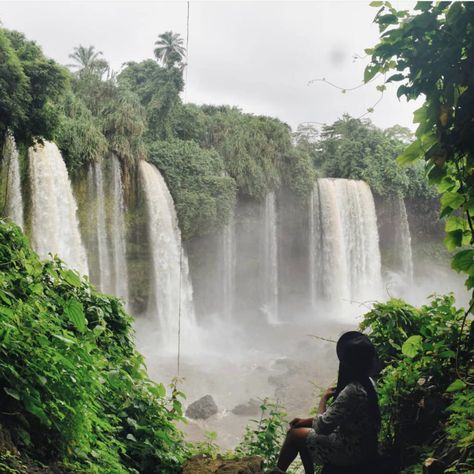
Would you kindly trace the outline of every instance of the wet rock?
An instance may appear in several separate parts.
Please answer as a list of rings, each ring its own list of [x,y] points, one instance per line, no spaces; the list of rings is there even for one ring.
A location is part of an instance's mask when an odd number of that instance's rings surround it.
[[[215,459],[209,458],[201,454],[190,459],[184,466],[182,474],[258,474],[262,472],[263,464],[263,459],[255,456],[242,458],[237,460],[226,460],[219,456]]]
[[[260,411],[260,402],[254,399],[250,399],[247,403],[239,404],[232,409],[232,413],[236,415],[243,416],[251,416],[258,415]]]
[[[218,408],[212,396],[208,394],[189,405],[185,413],[188,418],[195,419],[206,419],[215,414],[218,413]]]

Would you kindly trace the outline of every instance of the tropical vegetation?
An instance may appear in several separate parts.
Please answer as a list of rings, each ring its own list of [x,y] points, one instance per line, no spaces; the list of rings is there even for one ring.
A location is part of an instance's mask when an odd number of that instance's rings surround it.
[[[446,222],[446,247],[453,252],[452,269],[465,274],[467,290],[474,290],[474,90],[473,85],[474,5],[468,2],[417,2],[414,11],[398,10],[386,1],[373,1],[381,35],[379,43],[366,51],[372,59],[364,74],[366,83],[380,73],[387,83],[399,83],[397,95],[412,100],[423,96],[425,104],[413,115],[418,127],[414,137],[400,126],[381,131],[369,121],[346,116],[320,129],[301,127],[295,133],[278,119],[244,113],[235,107],[184,104],[182,98],[186,52],[181,36],[169,31],[157,37],[153,59],[127,63],[119,73],[112,71],[100,50],[80,45],[71,53],[71,71],[47,58],[38,46],[20,33],[0,28],[0,142],[10,130],[23,152],[36,140],[49,139],[56,141],[72,174],[80,174],[91,163],[115,154],[132,176],[140,159],[147,159],[161,170],[173,194],[183,235],[187,240],[217,230],[228,221],[237,198],[260,200],[270,191],[286,189],[305,205],[317,176],[365,179],[378,197],[441,198],[441,216]],[[0,376],[1,426],[25,453],[5,452],[0,455],[0,467],[16,472],[28,472],[31,458],[42,463],[58,462],[66,472],[115,472],[174,473],[193,452],[175,425],[182,419],[181,394],[176,384],[168,390],[148,378],[142,357],[135,351],[130,320],[118,299],[101,294],[57,259],[40,261],[16,226],[0,221]],[[370,332],[384,365],[379,383],[383,425],[380,442],[391,465],[404,472],[473,472],[473,323],[473,299],[466,311],[456,308],[453,296],[444,296],[417,308],[397,300],[375,305],[365,316],[361,328]],[[271,414],[247,430],[237,454],[263,454],[272,467],[283,432],[284,414],[277,405],[262,405]]]

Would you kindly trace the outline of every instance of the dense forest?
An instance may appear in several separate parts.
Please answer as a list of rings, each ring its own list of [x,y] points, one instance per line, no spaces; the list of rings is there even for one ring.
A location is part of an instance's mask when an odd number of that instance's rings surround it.
[[[445,242],[454,270],[466,274],[468,292],[474,287],[474,256],[473,115],[474,7],[466,2],[418,2],[414,13],[396,10],[387,2],[373,2],[381,35],[380,43],[367,51],[371,59],[364,78],[367,83],[377,74],[385,75],[387,82],[400,82],[397,95],[409,98],[425,97],[424,106],[415,113],[416,134],[398,125],[382,131],[368,120],[344,115],[333,124],[317,127],[304,123],[295,131],[278,119],[245,113],[235,106],[196,105],[182,102],[186,56],[183,39],[172,31],[159,35],[153,49],[154,59],[126,63],[119,72],[112,71],[102,53],[93,46],[77,46],[70,56],[72,64],[66,67],[45,56],[38,45],[18,32],[0,28],[0,148],[6,148],[12,135],[19,149],[22,180],[28,175],[28,147],[45,139],[57,143],[72,179],[85,174],[89,165],[118,156],[127,185],[133,190],[139,162],[144,159],[161,170],[173,198],[183,240],[189,243],[222,230],[231,218],[237,200],[259,202],[270,192],[283,189],[300,207],[307,208],[316,178],[347,178],[366,181],[379,202],[400,198],[416,203],[428,247],[431,233],[439,234],[438,207],[446,227]],[[0,472],[179,473],[187,460],[198,453],[216,458],[219,449],[212,443],[188,443],[176,424],[184,419],[179,380],[169,388],[150,379],[134,341],[132,321],[120,299],[101,294],[86,279],[65,266],[59,259],[40,261],[19,227],[5,220],[0,221],[0,401]],[[370,332],[384,367],[378,382],[383,421],[380,444],[392,472],[474,472],[472,365],[473,330],[471,309],[457,309],[453,295],[437,296],[418,309],[398,299],[376,304],[364,317],[361,328]],[[285,415],[279,407],[263,404],[264,421],[250,426],[236,452],[224,454],[230,459],[253,455],[263,456],[271,468],[285,427]],[[0,174],[0,215],[5,216],[7,178]],[[140,199],[131,191],[129,199]]]

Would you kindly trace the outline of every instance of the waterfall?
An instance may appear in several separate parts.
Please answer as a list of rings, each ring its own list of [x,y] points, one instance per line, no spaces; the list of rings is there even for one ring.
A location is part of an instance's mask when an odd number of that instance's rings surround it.
[[[57,147],[54,143],[45,141],[43,145],[38,143],[29,149],[29,170],[32,208],[31,209],[31,223],[32,245],[41,258],[46,258],[49,253],[56,254],[70,266],[82,274],[87,274],[88,270],[86,254],[81,238],[76,213],[77,207],[65,164]]]
[[[113,289],[111,279],[111,265],[107,235],[105,202],[104,183],[102,164],[100,161],[93,164],[93,170],[94,178],[96,203],[95,222],[97,241],[98,270],[99,280],[97,285],[104,293],[113,293]]]
[[[151,249],[152,283],[150,294],[148,313],[158,320],[162,340],[166,343],[173,343],[177,338],[178,333],[179,315],[181,311],[181,325],[183,329],[194,328],[195,320],[192,298],[192,287],[190,281],[187,257],[181,245],[181,237],[173,201],[165,182],[158,169],[145,161],[141,161],[139,166],[145,195],[148,217],[148,230]]]
[[[311,294],[313,304],[322,299],[335,302],[371,299],[378,296],[381,290],[381,262],[374,200],[369,186],[363,181],[324,178],[317,181],[310,204],[310,254],[311,258],[310,265]]]
[[[400,264],[399,267],[402,274],[407,280],[409,285],[413,280],[413,276],[414,272],[410,232],[406,209],[405,203],[402,197],[399,197],[397,201],[399,214],[399,227],[397,227],[397,235],[396,244],[398,248],[398,252]]]
[[[20,170],[18,152],[15,141],[12,135],[9,132],[6,137],[6,142],[4,146],[4,155],[3,166],[6,171],[6,187],[7,191],[5,207],[5,215],[22,228],[24,224],[23,207],[23,202],[21,188]]]
[[[313,187],[313,191],[310,197],[309,208],[309,251],[310,263],[309,267],[310,285],[310,291],[311,307],[315,308],[318,301],[318,295],[322,292],[320,271],[322,266],[321,259],[322,255],[321,240],[321,224],[320,209],[319,188],[316,182]]]
[[[120,163],[117,157],[113,155],[111,158],[111,216],[110,220],[111,236],[110,236],[113,258],[114,275],[112,293],[120,297],[128,302],[128,275],[126,257],[126,238],[124,212],[124,198]]]
[[[277,218],[275,192],[266,194],[264,206],[264,227],[263,250],[262,254],[263,258],[263,300],[264,304],[263,309],[270,323],[274,323],[278,321],[278,255],[277,232]]]
[[[235,286],[236,256],[235,229],[234,220],[234,216],[232,213],[230,220],[226,225],[221,235],[221,249],[222,253],[221,264],[221,275],[220,275],[222,287],[222,311],[225,318],[229,322],[232,318],[234,303]]]

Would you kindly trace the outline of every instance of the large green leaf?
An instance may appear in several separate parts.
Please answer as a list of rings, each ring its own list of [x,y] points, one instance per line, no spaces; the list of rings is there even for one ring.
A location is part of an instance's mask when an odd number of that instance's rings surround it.
[[[21,397],[19,393],[15,390],[11,388],[5,387],[4,386],[4,391],[11,397],[17,400],[20,400]]]
[[[415,357],[422,348],[422,337],[419,335],[416,335],[409,337],[402,346],[402,353],[406,356],[411,358]]]
[[[448,207],[452,209],[453,210],[457,209],[463,205],[464,201],[464,196],[456,192],[447,192],[442,195],[441,199],[441,203],[443,207]]]
[[[64,308],[64,313],[68,318],[71,323],[81,332],[84,332],[86,328],[86,320],[82,303],[75,299],[71,299],[67,301],[67,302]]]
[[[62,273],[62,274],[65,280],[70,284],[75,287],[80,287],[81,283],[81,281],[79,275],[75,272],[71,270],[67,270]]]
[[[402,165],[406,165],[411,163],[419,159],[423,155],[424,151],[420,140],[417,140],[410,145],[397,157],[397,161]]]
[[[446,390],[448,392],[453,392],[461,390],[465,388],[466,387],[466,383],[463,381],[459,379],[456,379],[455,381],[450,384]]]
[[[454,251],[456,248],[461,246],[463,241],[464,232],[459,229],[447,232],[445,237],[444,242],[449,252],[450,251]]]
[[[474,276],[474,249],[465,249],[458,252],[454,257],[451,265],[453,269],[459,272],[464,272]]]

